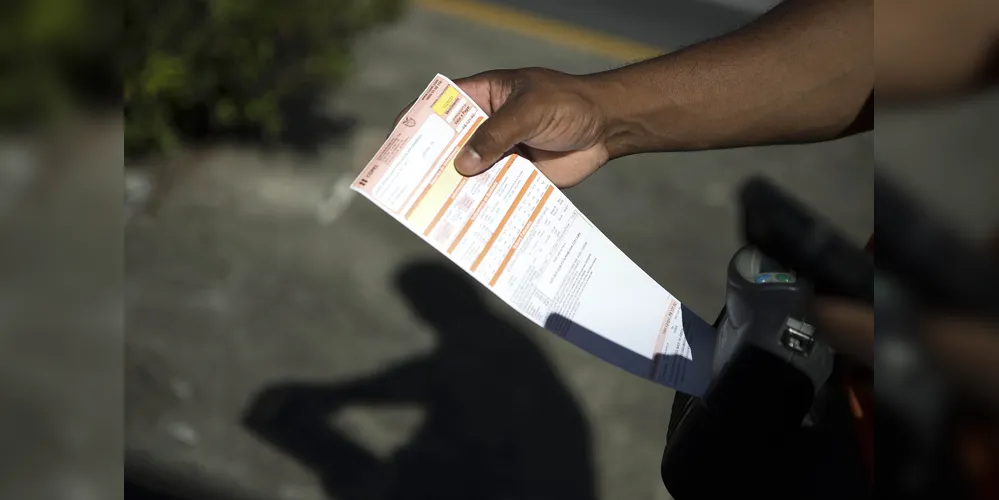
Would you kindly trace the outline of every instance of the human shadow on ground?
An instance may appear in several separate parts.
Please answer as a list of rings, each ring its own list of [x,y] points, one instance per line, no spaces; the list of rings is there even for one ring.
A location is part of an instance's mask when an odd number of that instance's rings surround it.
[[[433,327],[438,340],[436,349],[427,355],[405,362],[369,377],[341,383],[286,382],[264,389],[251,403],[244,417],[245,427],[316,472],[329,495],[339,499],[595,499],[589,428],[580,408],[540,350],[520,330],[489,311],[479,295],[478,285],[454,268],[437,263],[409,264],[397,275],[396,286],[419,317]],[[426,419],[412,439],[387,459],[380,459],[329,425],[331,415],[345,406],[356,405],[421,405]]]
[[[681,326],[679,330],[686,349],[674,344],[682,340],[674,336],[665,338],[661,349],[672,354],[657,354],[651,359],[614,342],[608,338],[560,314],[554,313],[547,318],[545,324],[546,329],[604,361],[637,376],[649,379],[683,393],[701,396],[712,381],[712,367],[716,338],[716,329],[697,316],[685,306],[681,305]]]

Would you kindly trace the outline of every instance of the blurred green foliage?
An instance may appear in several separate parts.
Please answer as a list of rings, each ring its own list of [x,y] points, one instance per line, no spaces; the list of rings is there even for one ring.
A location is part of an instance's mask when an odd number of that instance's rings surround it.
[[[122,30],[120,5],[110,0],[6,0],[0,3],[0,112],[4,126],[18,126],[46,120],[61,113],[74,101],[100,99],[120,94],[121,71],[119,38]]]
[[[0,113],[23,118],[52,115],[74,99],[106,93],[110,87],[123,103],[126,122],[125,147],[128,154],[171,151],[185,135],[232,130],[255,130],[267,138],[276,137],[284,126],[279,108],[284,100],[310,89],[337,87],[351,70],[351,45],[357,36],[380,24],[396,19],[402,12],[404,0],[119,0],[6,0],[0,25],[0,66],[7,66],[0,76]]]

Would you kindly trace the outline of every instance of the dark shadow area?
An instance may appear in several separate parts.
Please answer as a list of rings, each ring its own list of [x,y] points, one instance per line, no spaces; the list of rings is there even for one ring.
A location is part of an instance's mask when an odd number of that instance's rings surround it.
[[[358,122],[355,117],[349,116],[330,115],[321,111],[323,98],[325,89],[312,89],[289,97],[281,103],[281,113],[285,126],[279,137],[280,143],[304,153],[316,153],[319,147],[327,142],[341,140],[353,131]]]
[[[796,400],[789,378],[776,380],[766,374],[789,376],[781,361],[762,363],[760,357],[744,358],[742,367],[721,377],[728,380],[712,388],[707,400],[678,394],[673,404],[661,469],[664,485],[676,500],[697,500],[703,498],[733,498],[761,493],[769,499],[823,500],[872,498],[870,479],[863,462],[847,392],[841,378],[844,373],[835,373],[819,395],[809,425],[782,423],[786,406]],[[737,464],[726,471],[724,482],[711,481],[717,474],[718,456],[725,456],[726,463]],[[772,470],[781,470],[781,474],[773,475]]]
[[[715,328],[705,322],[686,307],[681,305],[684,337],[689,346],[690,358],[677,355],[657,355],[654,360],[619,345],[605,337],[559,314],[552,314],[546,320],[545,328],[599,358],[630,373],[675,389],[679,392],[700,395],[706,390],[711,380],[716,333]],[[672,347],[667,346],[663,350],[668,352],[673,351]]]
[[[148,453],[131,450],[125,450],[123,496],[124,500],[264,500],[265,497],[251,493],[232,483],[214,480],[204,476],[193,469],[178,466],[160,461]]]
[[[253,433],[317,472],[330,496],[340,499],[591,499],[596,498],[588,424],[578,405],[542,353],[523,332],[489,311],[480,297],[478,285],[456,268],[438,262],[408,265],[397,276],[395,284],[417,314],[435,330],[438,346],[430,354],[389,368],[370,377],[341,383],[287,382],[267,388],[255,397],[244,416],[244,425]],[[329,425],[330,416],[347,405],[407,405],[422,406],[426,418],[414,437],[387,460],[380,460]]]
[[[315,154],[321,145],[346,138],[358,123],[354,117],[330,115],[322,111],[322,103],[330,89],[316,87],[303,89],[281,100],[278,106],[282,129],[278,134],[271,136],[261,127],[256,125],[238,124],[223,126],[213,122],[210,109],[205,105],[199,105],[189,109],[177,109],[174,115],[179,131],[186,142],[202,145],[229,141],[269,148],[288,147],[302,154]]]

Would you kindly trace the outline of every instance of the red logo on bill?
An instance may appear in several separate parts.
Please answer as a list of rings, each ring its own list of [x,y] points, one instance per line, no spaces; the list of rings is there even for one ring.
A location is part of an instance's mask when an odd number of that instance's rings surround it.
[[[412,117],[408,117],[403,121],[403,125],[408,126],[406,127],[411,127],[415,126],[416,122]]]

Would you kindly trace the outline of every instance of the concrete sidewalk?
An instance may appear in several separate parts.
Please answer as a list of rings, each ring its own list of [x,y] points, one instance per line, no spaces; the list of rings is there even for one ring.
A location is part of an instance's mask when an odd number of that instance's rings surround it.
[[[330,111],[356,118],[360,124],[347,142],[329,144],[314,156],[223,145],[198,153],[190,175],[167,196],[155,217],[136,217],[127,229],[127,438],[130,446],[268,497],[297,500],[375,498],[405,486],[405,498],[506,494],[510,497],[667,499],[658,474],[672,392],[610,367],[532,325],[489,296],[474,302],[437,253],[371,204],[335,186],[361,168],[383,138],[395,116],[437,72],[456,77],[498,67],[547,66],[570,72],[598,71],[621,63],[416,9],[403,22],[372,37],[359,49],[360,72],[330,103]],[[723,303],[725,264],[739,244],[733,193],[741,178],[764,172],[811,203],[859,241],[872,231],[872,138],[863,136],[820,145],[637,156],[616,161],[567,194],[592,221],[654,278],[705,318],[712,318]],[[413,309],[414,293],[462,303],[459,326],[426,323]],[[415,291],[398,283],[415,277],[417,282],[452,284]],[[491,488],[476,492],[474,481]]]

